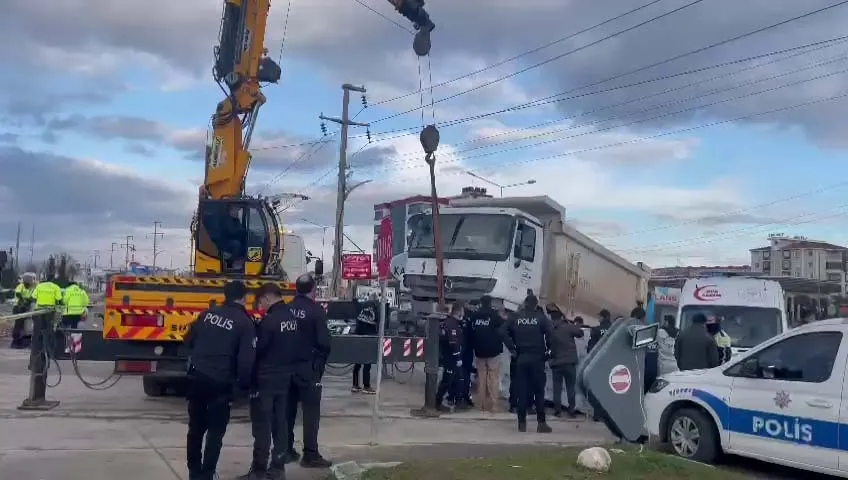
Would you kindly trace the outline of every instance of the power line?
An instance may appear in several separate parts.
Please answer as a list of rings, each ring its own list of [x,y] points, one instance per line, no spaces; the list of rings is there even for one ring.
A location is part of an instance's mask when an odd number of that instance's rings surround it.
[[[848,0],[844,0],[837,3],[808,12],[764,27],[723,40],[708,45],[697,49],[693,50],[647,65],[598,81],[592,82],[540,100],[545,100],[587,88],[607,83],[614,80],[628,76],[696,54],[734,42],[805,18],[809,17],[846,4]],[[410,110],[388,116],[371,122],[375,123],[409,113],[417,109]],[[455,96],[440,99],[434,103],[441,102],[451,98],[455,98]]]
[[[758,117],[805,107],[829,101],[839,100],[848,97],[848,92],[836,95],[821,98],[787,106],[753,113],[732,118],[679,129],[672,130],[628,140],[556,154],[526,159],[490,164],[486,167],[501,167],[533,163],[549,160],[565,158],[623,146],[631,145],[669,136],[682,134],[703,129],[747,120]],[[441,160],[439,164],[451,164],[471,157],[458,157],[454,159]],[[458,175],[464,172],[445,172],[440,175]],[[392,180],[393,184],[410,180]],[[406,168],[421,168],[417,166]],[[489,171],[485,168],[479,171]]]
[[[544,105],[641,86],[652,83],[703,72],[792,52],[808,53],[844,42],[848,39],[848,34],[837,37],[760,54],[717,63],[664,75],[632,83],[620,85],[561,98],[557,98],[572,92],[593,86],[587,85],[495,111],[449,120],[441,123],[440,128],[450,127],[501,114]],[[385,141],[410,135],[410,131],[419,128],[418,124],[407,127],[377,132],[371,132],[372,137],[394,134],[399,134],[377,140],[375,142]],[[254,148],[253,151],[299,147],[320,143],[323,139],[318,139],[311,141]],[[636,72],[632,71],[600,81],[599,84]],[[362,138],[366,135],[351,135],[351,138]],[[535,126],[525,128],[537,128]],[[477,140],[473,139],[468,142]]]
[[[733,101],[739,100],[809,82],[848,72],[848,68],[838,71],[821,75],[811,78],[780,85],[776,87],[757,91],[721,100],[651,117],[618,124],[589,131],[545,141],[487,152],[475,155],[468,155],[461,157],[456,157],[452,160],[443,160],[442,163],[454,163],[460,161],[497,155],[531,148],[575,138],[586,136],[669,117]],[[707,124],[711,126],[728,123],[808,105],[814,103],[819,103],[824,100],[819,100],[782,108]],[[402,168],[420,168],[419,165],[399,166],[405,163],[409,165],[410,159],[396,164],[387,166],[386,170]],[[649,137],[640,137],[640,139],[650,139],[670,135],[670,133],[666,132]],[[680,133],[695,129],[704,128],[703,125],[676,131]],[[600,122],[595,121],[579,126],[590,126]],[[558,158],[564,154],[558,154],[547,158]],[[586,151],[580,151],[577,153],[586,153]]]
[[[791,226],[819,221],[825,219],[848,214],[848,211],[842,212],[822,218],[815,218],[800,222],[791,222],[789,221],[822,214],[831,211],[842,208],[848,208],[848,202],[826,210],[809,212],[786,218],[783,222],[771,222],[758,225],[733,229],[715,233],[696,236],[686,239],[642,246],[629,249],[625,249],[617,250],[617,252],[630,253],[637,253],[654,251],[676,246],[686,246],[690,244],[711,243],[718,240],[725,240],[750,235],[753,233],[761,234],[763,232],[751,232],[751,230],[767,228],[767,230],[772,230],[777,226]],[[725,235],[736,234],[734,233],[747,232],[741,235],[724,238]],[[703,243],[702,240],[709,240]]]
[[[748,207],[721,213],[707,217],[710,220],[726,218],[745,213],[796,200],[839,188],[848,186],[848,181],[843,181],[837,183],[792,195],[775,199]],[[617,238],[645,233],[650,233],[704,222],[705,218],[691,220],[675,222],[670,224],[652,228],[617,234],[601,236],[596,237],[600,239],[606,239]]]
[[[357,3],[368,10],[401,29],[414,36],[414,32],[407,27],[392,19],[381,12],[373,8],[361,0],[353,0]]]
[[[753,80],[749,80],[721,88],[715,88],[704,93],[655,105],[633,112],[619,114],[589,122],[579,123],[515,138],[452,152],[456,154],[503,145],[551,135],[565,131],[591,126],[620,118],[648,112],[749,86],[820,67],[848,59],[848,54],[844,53],[829,59],[805,65],[799,68]],[[802,51],[793,55],[715,76],[639,97],[560,118],[556,120],[543,122],[539,124],[533,125],[453,144],[453,148],[463,144],[472,143],[539,127],[549,124],[591,115],[604,111],[627,105],[708,82],[772,64],[798,56],[810,53],[810,51]],[[522,149],[572,138],[575,136],[569,136],[545,142],[518,147]],[[412,152],[398,155],[404,157],[411,157],[419,154]],[[665,115],[669,116],[686,112],[693,109],[688,109]],[[698,109],[714,105],[709,104],[692,108]],[[756,94],[766,93],[771,90],[758,91]],[[582,136],[595,132],[586,132],[576,136]],[[393,164],[404,163],[406,161],[397,161]],[[724,103],[734,99],[730,99],[719,102]],[[806,81],[820,79],[815,77]]]
[[[285,45],[286,41],[288,24],[293,0],[288,0],[288,4],[285,17],[284,25],[284,29],[282,37],[279,55],[278,65],[282,65],[282,59]]]
[[[664,0],[654,0],[635,8],[578,31],[556,39],[547,43],[508,58],[467,73],[449,80],[440,82],[432,85],[432,88],[437,88],[451,84],[464,79],[490,70],[561,43],[634,13],[649,7]],[[372,105],[379,105],[389,103],[423,93],[424,89],[419,86],[419,90],[383,100],[373,103]]]
[[[689,3],[639,23],[635,25],[616,32],[594,41],[534,64],[498,78],[456,93],[432,102],[433,104],[442,102],[456,98],[516,76],[539,67],[594,46],[628,32],[632,31],[693,6],[706,0],[694,0]],[[403,112],[393,114],[371,122],[372,123],[380,122],[416,111],[422,107],[417,107]]]
[[[261,187],[258,193],[261,193],[265,191],[278,181],[287,173],[300,164],[309,159],[320,151],[338,132],[334,132],[332,135],[328,135],[320,142],[313,144],[311,149],[305,150],[300,156],[285,167],[277,174],[266,182],[263,187]]]

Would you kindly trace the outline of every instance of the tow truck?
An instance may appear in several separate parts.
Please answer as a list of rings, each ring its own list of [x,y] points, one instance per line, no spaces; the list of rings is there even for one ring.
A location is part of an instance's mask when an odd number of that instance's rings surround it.
[[[191,223],[194,274],[187,277],[114,275],[109,279],[105,294],[102,338],[92,338],[93,332],[82,332],[81,350],[69,352],[77,360],[115,361],[115,374],[143,375],[144,393],[153,396],[164,395],[171,387],[178,392],[184,389],[186,354],[183,345],[183,336],[200,311],[223,302],[223,287],[230,280],[241,280],[253,292],[265,283],[277,283],[289,299],[294,293],[293,284],[287,281],[281,263],[284,244],[278,218],[279,200],[274,197],[250,196],[245,193],[245,183],[251,160],[249,149],[259,112],[266,101],[261,86],[280,81],[281,68],[269,55],[264,43],[270,0],[224,0],[218,45],[214,49],[213,77],[227,96],[217,104],[212,120],[212,131],[206,148],[204,181],[199,190],[197,210]],[[418,31],[413,47],[420,57],[429,53],[430,33],[435,27],[426,11],[422,0],[388,0]],[[349,341],[330,358],[348,358],[351,352],[376,352],[375,340],[366,338]],[[316,260],[314,274],[321,276],[324,265]],[[53,354],[59,358],[68,355],[58,351]],[[255,308],[248,307],[249,314],[257,314]],[[252,293],[248,297],[249,306],[253,303]]]

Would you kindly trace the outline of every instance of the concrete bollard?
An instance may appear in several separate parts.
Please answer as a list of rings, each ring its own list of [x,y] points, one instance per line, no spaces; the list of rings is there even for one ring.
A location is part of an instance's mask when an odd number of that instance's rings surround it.
[[[29,366],[30,370],[30,383],[28,396],[17,409],[24,410],[49,410],[59,405],[59,401],[46,400],[47,380],[47,375],[49,364],[49,356],[54,353],[49,351],[48,339],[52,339],[53,329],[53,324],[56,313],[50,309],[49,311],[41,312],[33,316],[33,331]]]

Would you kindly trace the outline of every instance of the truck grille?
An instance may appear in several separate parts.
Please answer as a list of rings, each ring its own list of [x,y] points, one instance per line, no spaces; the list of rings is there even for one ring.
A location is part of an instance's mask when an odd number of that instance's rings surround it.
[[[450,302],[455,301],[462,301],[466,302],[477,301],[483,295],[491,292],[495,287],[496,279],[471,277],[451,276],[446,278],[445,299]],[[432,275],[418,275],[406,274],[404,280],[414,300],[433,299],[437,298],[437,277]]]

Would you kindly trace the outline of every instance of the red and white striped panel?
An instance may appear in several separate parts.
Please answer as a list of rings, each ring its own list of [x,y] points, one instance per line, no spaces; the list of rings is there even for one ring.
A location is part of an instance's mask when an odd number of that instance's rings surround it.
[[[80,353],[82,346],[82,334],[78,333],[70,334],[70,337],[66,346],[65,353]]]
[[[416,357],[419,358],[423,358],[424,354],[424,339],[421,338],[417,339],[416,353]]]
[[[392,350],[392,341],[390,338],[386,338],[383,342],[383,356],[386,357],[390,355]]]
[[[404,340],[403,349],[403,357],[407,357],[411,356],[412,350],[412,344],[411,339],[406,339]]]

